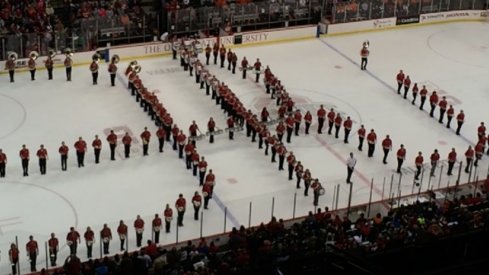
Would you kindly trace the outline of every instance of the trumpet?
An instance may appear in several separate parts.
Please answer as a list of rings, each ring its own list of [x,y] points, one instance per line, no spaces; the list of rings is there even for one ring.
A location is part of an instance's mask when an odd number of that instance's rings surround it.
[[[39,54],[37,51],[31,51],[29,55],[30,58],[34,60],[36,60],[38,58]]]
[[[140,65],[135,65],[134,67],[134,71],[137,73],[139,73],[141,70],[142,69]]]
[[[101,57],[102,56],[98,53],[96,53],[92,56],[92,60],[97,63],[100,61]]]
[[[65,48],[64,53],[67,57],[71,57],[73,56],[73,52],[72,52],[71,48]]]
[[[120,60],[119,56],[118,55],[114,55],[113,57],[112,55],[111,61],[112,63],[117,64]]]
[[[15,52],[10,52],[7,54],[9,59],[15,61],[18,59],[18,54]]]

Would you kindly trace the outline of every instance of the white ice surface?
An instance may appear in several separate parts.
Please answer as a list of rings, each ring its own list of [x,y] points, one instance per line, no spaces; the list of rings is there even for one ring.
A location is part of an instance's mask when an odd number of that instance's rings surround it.
[[[345,36],[330,37],[299,42],[236,49],[240,61],[245,55],[251,62],[258,58],[278,76],[301,109],[315,111],[320,104],[339,110],[354,120],[353,133],[361,123],[368,129],[375,128],[380,142],[387,133],[392,137],[394,150],[389,154],[388,165],[381,164],[382,156],[379,143],[373,159],[368,159],[365,152],[357,152],[357,136],[352,134],[349,145],[326,134],[316,135],[316,123],[312,127],[311,135],[292,136],[292,144],[285,144],[326,187],[326,195],[320,198],[320,206],[331,206],[335,185],[340,185],[339,208],[347,205],[348,187],[345,183],[346,170],[344,162],[349,152],[354,152],[359,162],[353,178],[353,204],[364,203],[369,200],[370,182],[374,178],[373,200],[380,200],[384,186],[384,197],[388,196],[390,180],[396,166],[394,153],[402,142],[408,150],[401,186],[401,194],[412,192],[414,157],[421,150],[427,160],[435,147],[445,160],[451,147],[456,148],[461,161],[468,145],[475,142],[477,125],[488,117],[489,73],[489,25],[484,23],[455,23]],[[137,213],[146,220],[145,240],[151,238],[149,225],[155,212],[161,214],[166,203],[173,205],[179,193],[183,193],[189,201],[195,190],[199,190],[198,183],[167,143],[163,154],[158,153],[154,135],[156,128],[126,89],[122,74],[118,76],[117,87],[109,87],[105,65],[101,65],[98,87],[91,85],[90,73],[86,67],[73,68],[73,82],[65,82],[63,69],[54,70],[55,80],[47,81],[46,71],[37,71],[37,81],[28,81],[28,74],[18,73],[12,85],[3,74],[0,92],[0,146],[8,156],[7,177],[0,180],[0,274],[9,273],[8,254],[9,243],[19,238],[22,272],[27,271],[28,265],[24,247],[30,234],[42,245],[38,268],[44,265],[44,243],[52,232],[56,233],[62,245],[59,263],[68,255],[64,240],[69,227],[74,225],[82,235],[88,225],[98,232],[107,222],[114,234],[119,220],[123,219],[130,228],[130,249],[136,249],[132,224]],[[251,225],[267,222],[272,214],[272,197],[274,201],[273,215],[282,218],[292,218],[294,195],[297,191],[296,216],[304,215],[312,209],[312,196],[305,197],[295,189],[295,181],[288,181],[286,171],[279,172],[276,164],[242,133],[237,133],[235,141],[229,141],[225,135],[217,136],[214,145],[205,140],[197,143],[199,153],[206,158],[217,177],[216,198],[204,213],[203,235],[221,233],[224,229],[224,208],[227,216],[226,229],[242,224],[248,225],[250,202],[252,210]],[[177,61],[165,57],[140,60],[142,67],[141,78],[147,87],[158,92],[158,96],[180,127],[186,130],[193,119],[203,130],[212,115],[219,128],[225,128],[225,115],[180,67]],[[395,76],[400,68],[410,75],[413,82],[425,83],[429,89],[445,92],[456,111],[463,109],[467,118],[459,137],[394,92]],[[77,168],[73,145],[80,135],[90,144],[96,133],[104,140],[107,129],[115,129],[118,134],[129,130],[136,139],[130,159],[122,159],[122,146],[118,147],[117,161],[109,161],[108,146],[104,141],[101,164],[95,165],[91,147],[87,154],[84,169]],[[208,69],[232,89],[246,106],[257,113],[266,105],[276,117],[276,106],[264,92],[263,83],[255,84],[252,79],[245,80],[211,64]],[[179,229],[179,241],[200,237],[200,223],[193,221],[192,209],[186,213],[183,229]],[[22,177],[18,153],[23,143],[31,150],[30,177]],[[50,154],[46,176],[39,175],[35,152],[43,143]],[[139,135],[145,126],[149,127],[153,135],[149,157],[141,157]],[[371,53],[367,72],[359,69],[359,47],[366,38],[370,41]],[[57,150],[62,140],[71,147],[68,171],[61,172]],[[457,178],[437,175],[429,184],[453,185]],[[162,234],[162,243],[173,243],[177,240],[174,226],[170,234]],[[476,174],[482,178],[487,174],[488,163],[484,157]],[[393,192],[397,193],[398,174],[394,174]],[[113,240],[110,251],[115,253],[119,241]],[[428,175],[424,174],[422,190],[427,188]],[[85,257],[85,249],[82,243],[78,254]],[[464,172],[460,182],[466,182],[468,177]],[[122,71],[127,64],[119,65]]]

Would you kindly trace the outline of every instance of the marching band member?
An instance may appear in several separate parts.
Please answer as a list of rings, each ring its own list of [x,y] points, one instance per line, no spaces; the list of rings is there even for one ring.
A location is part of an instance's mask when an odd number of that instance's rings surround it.
[[[45,67],[48,73],[48,80],[52,80],[53,78],[52,73],[53,69],[53,65],[54,63],[51,55],[48,55],[48,56],[45,62]]]
[[[31,77],[31,81],[34,81],[35,79],[36,65],[37,53],[35,52],[31,52],[30,57],[29,55],[28,66],[30,73]]]
[[[12,83],[14,82],[14,78],[16,63],[16,59],[17,59],[15,54],[11,54],[9,57],[9,58],[5,63],[5,69],[8,70],[10,79],[11,84]]]
[[[72,55],[70,51],[68,49],[65,54],[66,56],[64,62],[64,64],[66,72],[67,81],[71,81],[71,76],[73,61],[71,58]]]
[[[369,43],[370,42],[367,41],[363,42],[363,46],[360,52],[361,58],[361,70],[366,70],[366,68],[368,61],[369,52],[368,47],[369,47]]]
[[[97,85],[98,75],[98,71],[99,67],[98,63],[99,59],[99,56],[94,55],[94,57],[91,64],[90,65],[90,70],[92,75],[93,85]]]
[[[260,61],[261,60],[257,59],[253,66],[255,71],[256,77],[255,82],[258,83],[259,81],[260,71],[262,66]]]
[[[209,65],[209,61],[212,50],[212,47],[211,49],[210,44],[207,44],[206,48],[205,49],[206,65]]]
[[[116,65],[118,63],[119,59],[117,55],[114,55],[111,59],[111,63],[109,64],[108,71],[110,75],[111,86],[115,86],[115,80],[117,69],[118,69]]]
[[[248,68],[248,62],[246,58],[247,57],[243,57],[243,60],[241,62],[241,69],[243,73],[242,76],[243,79],[246,79],[246,72]]]

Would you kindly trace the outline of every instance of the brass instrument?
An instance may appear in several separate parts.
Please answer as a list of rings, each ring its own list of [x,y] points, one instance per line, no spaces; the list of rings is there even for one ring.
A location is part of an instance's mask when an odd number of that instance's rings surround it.
[[[98,52],[96,53],[92,56],[92,60],[96,62],[97,63],[101,60],[101,56]]]
[[[134,68],[134,72],[139,73],[141,70],[142,69],[140,65],[135,65]]]
[[[65,48],[64,53],[67,57],[71,57],[73,56],[73,52],[72,52],[71,48]]]
[[[33,59],[34,60],[35,60],[39,57],[39,53],[36,51],[31,51],[29,55],[29,57]]]
[[[7,55],[10,60],[16,61],[18,58],[18,54],[15,52],[8,52]]]
[[[49,57],[54,58],[56,55],[56,51],[53,49],[49,49],[48,54]]]
[[[366,48],[370,47],[369,46],[369,41],[367,40],[366,39],[363,43],[363,47]]]

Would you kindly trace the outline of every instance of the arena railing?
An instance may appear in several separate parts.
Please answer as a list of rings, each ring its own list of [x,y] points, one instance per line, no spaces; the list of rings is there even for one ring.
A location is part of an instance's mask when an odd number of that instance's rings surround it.
[[[52,50],[61,55],[66,48],[70,48],[73,52],[79,52],[95,50],[100,47],[104,47],[108,44],[115,45],[146,42],[154,41],[155,37],[158,33],[158,24],[159,20],[158,16],[146,15],[139,18],[126,16],[123,16],[115,16],[108,18],[83,18],[75,20],[71,29],[53,30],[36,33],[30,33],[0,34],[0,60],[5,60],[9,52],[13,52],[17,53],[19,58],[27,58],[32,51],[36,51],[42,56],[46,56]]]

